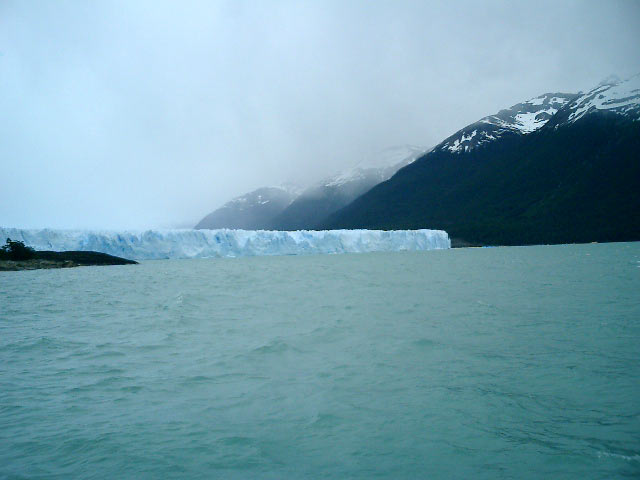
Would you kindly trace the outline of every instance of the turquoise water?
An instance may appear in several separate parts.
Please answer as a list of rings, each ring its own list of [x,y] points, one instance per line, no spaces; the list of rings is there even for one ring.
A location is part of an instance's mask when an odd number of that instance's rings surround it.
[[[247,479],[376,478],[573,479],[638,478],[640,468],[640,243],[452,250],[410,253],[151,261],[139,265],[0,273],[0,478],[86,479],[215,478]]]

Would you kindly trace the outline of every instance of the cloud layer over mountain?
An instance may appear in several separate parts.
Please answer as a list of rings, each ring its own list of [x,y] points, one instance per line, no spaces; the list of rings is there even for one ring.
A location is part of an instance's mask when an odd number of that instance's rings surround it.
[[[355,164],[391,144],[434,145],[476,119],[544,92],[574,92],[587,89],[612,72],[624,78],[640,71],[640,5],[628,1],[454,2],[337,2],[140,2],[4,2],[0,3],[0,179],[0,225],[21,227],[130,228],[190,226],[215,206],[257,187],[290,181],[311,182]]]

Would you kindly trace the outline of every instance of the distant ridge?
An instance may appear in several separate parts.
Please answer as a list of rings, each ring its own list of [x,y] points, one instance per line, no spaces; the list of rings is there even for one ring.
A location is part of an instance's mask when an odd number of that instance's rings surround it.
[[[315,229],[320,227],[330,215],[342,208],[379,183],[388,179],[399,170],[425,154],[427,150],[422,147],[404,145],[388,148],[362,161],[352,168],[345,170],[323,180],[305,190],[273,220],[273,228],[281,230]]]
[[[258,189],[233,199],[221,207],[204,217],[194,228],[199,229],[213,229],[224,228],[254,230],[267,229],[273,229],[273,219],[279,214],[295,199],[299,192],[297,187],[287,186],[266,187]]]
[[[406,145],[387,148],[365,159],[353,167],[337,173],[320,181],[305,189],[289,184],[282,186],[261,188],[235,198],[202,219],[194,228],[198,229],[210,229],[225,228],[253,230],[293,230],[318,228],[330,215],[345,206],[377,184],[389,178],[400,169],[426,153],[427,149],[417,146]]]

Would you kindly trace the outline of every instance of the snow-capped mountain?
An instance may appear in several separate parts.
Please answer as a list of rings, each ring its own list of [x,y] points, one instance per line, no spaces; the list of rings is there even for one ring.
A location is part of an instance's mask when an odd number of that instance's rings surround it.
[[[517,244],[640,239],[640,224],[635,220],[640,207],[637,153],[640,149],[640,74],[624,81],[611,76],[586,93],[548,93],[487,116],[455,133],[431,150],[410,146],[390,148],[340,173],[325,179],[302,192],[262,189],[235,199],[198,224],[198,228],[233,228],[290,230],[332,228],[374,228],[391,229],[440,228],[452,233],[462,242]]]
[[[228,228],[252,230],[271,229],[273,218],[283,211],[300,193],[300,188],[291,184],[286,184],[281,186],[265,187],[237,197],[228,202],[221,207],[204,217],[194,228],[199,229],[209,229]]]
[[[426,155],[399,171],[387,181],[379,184],[334,214],[321,227],[328,228],[409,229],[426,227],[447,230],[455,245],[511,245],[605,241],[640,241],[640,189],[637,184],[640,177],[640,75],[624,81],[610,77],[586,93],[568,94],[553,93],[540,96],[479,120],[446,139]]]
[[[502,110],[496,114],[485,117],[474,123],[460,130],[443,141],[436,149],[456,153],[463,153],[501,138],[507,135],[526,135],[541,128],[562,108],[575,98],[576,94],[558,93],[547,93],[530,100],[514,105],[507,109]]]
[[[609,77],[603,81],[596,87],[588,92],[579,94],[564,108],[558,114],[554,120],[556,128],[564,124],[571,124],[592,113],[616,114],[634,121],[640,120],[640,73],[624,81],[614,76]]]
[[[285,184],[281,186],[261,188],[233,199],[204,218],[194,227],[197,229],[234,228],[252,230],[286,230],[313,229],[328,216],[377,184],[388,179],[401,168],[409,164],[428,152],[426,148],[409,145],[390,147],[368,157],[348,169],[326,178],[306,189],[293,184]]]
[[[592,112],[610,112],[626,116],[634,120],[640,119],[640,74],[624,81],[615,76],[608,77],[593,89],[586,93],[571,94],[563,93],[548,93],[502,110],[496,114],[485,117],[450,136],[437,146],[435,150],[448,151],[454,153],[464,153],[509,135],[526,135],[538,130],[552,120],[555,127],[565,123],[572,123]]]
[[[275,229],[290,230],[317,228],[329,216],[378,184],[390,178],[400,169],[408,165],[428,152],[426,148],[409,145],[388,147],[351,167],[337,174],[324,179],[306,190],[297,198],[274,219]]]
[[[401,168],[411,163],[429,151],[423,147],[408,145],[389,147],[363,160],[351,168],[345,170],[322,180],[319,184],[311,188],[316,188],[321,186],[332,187],[340,186],[352,182],[358,182],[363,180],[376,182],[372,186],[391,177],[396,172]]]

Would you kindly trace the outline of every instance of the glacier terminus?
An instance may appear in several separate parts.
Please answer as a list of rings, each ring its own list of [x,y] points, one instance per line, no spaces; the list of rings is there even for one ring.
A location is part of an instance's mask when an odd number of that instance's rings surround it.
[[[430,250],[451,248],[451,242],[447,232],[440,230],[326,230],[322,231],[304,230],[295,231],[243,230],[222,229],[212,230],[195,230],[189,229],[130,231],[105,231],[0,228],[0,239],[10,238],[15,241],[21,241],[37,250],[70,251],[95,251],[136,260],[186,258],[230,257],[274,255],[326,254]]]

